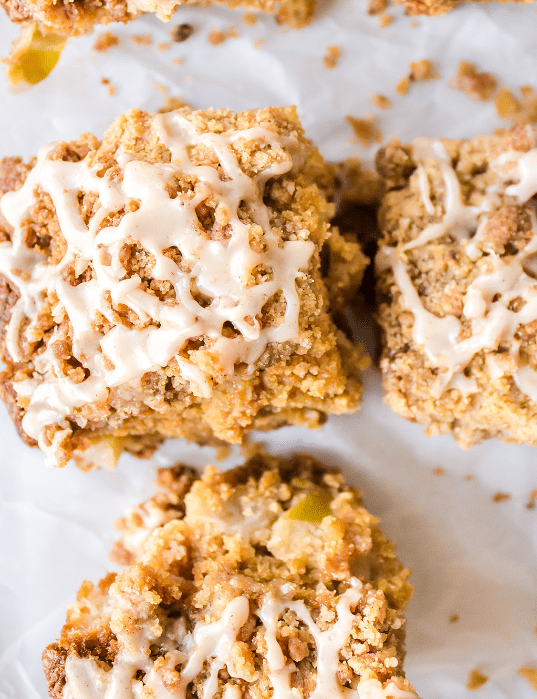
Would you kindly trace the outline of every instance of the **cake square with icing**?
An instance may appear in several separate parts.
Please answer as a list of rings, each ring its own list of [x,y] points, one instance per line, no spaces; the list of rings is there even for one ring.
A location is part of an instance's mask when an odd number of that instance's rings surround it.
[[[112,462],[123,449],[146,454],[164,437],[183,437],[202,443],[209,441],[239,442],[250,429],[271,429],[286,424],[319,425],[328,413],[352,412],[358,407],[361,390],[359,371],[366,360],[333,321],[359,282],[367,260],[355,240],[346,239],[328,224],[333,211],[331,173],[316,148],[305,138],[294,108],[272,108],[239,113],[222,110],[195,112],[186,107],[163,115],[132,111],[118,118],[101,141],[86,133],[78,141],[49,144],[28,165],[11,157],[0,164],[1,351],[6,368],[0,379],[3,397],[23,439],[44,450],[50,463],[62,465],[74,454],[81,462]]]
[[[97,585],[83,583],[75,603],[71,604],[59,639],[44,650],[43,662],[52,699],[97,699],[112,696],[118,699],[405,699],[419,699],[404,675],[405,608],[412,592],[406,568],[396,559],[395,548],[363,505],[360,491],[347,485],[338,471],[327,470],[306,454],[281,460],[259,453],[242,466],[224,473],[208,466],[202,477],[180,466],[159,471],[160,492],[121,520],[122,539],[115,548],[115,557],[126,566],[117,574],[110,574]]]
[[[505,441],[537,445],[537,224],[535,198],[537,191],[537,129],[518,125],[505,132],[461,141],[418,139],[409,146],[394,141],[378,154],[378,168],[387,186],[380,213],[382,238],[376,261],[379,296],[379,319],[383,332],[383,353],[381,362],[386,403],[401,416],[424,425],[429,435],[451,432],[462,447],[468,447],[492,436]]]

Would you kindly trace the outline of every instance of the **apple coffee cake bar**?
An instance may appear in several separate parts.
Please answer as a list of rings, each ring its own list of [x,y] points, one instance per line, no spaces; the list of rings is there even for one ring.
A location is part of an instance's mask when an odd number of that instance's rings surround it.
[[[125,566],[119,574],[108,574],[98,585],[85,581],[69,611],[59,639],[44,650],[43,661],[51,698],[61,699],[263,699],[418,699],[403,673],[405,625],[404,611],[413,590],[407,580],[409,573],[396,558],[395,548],[363,505],[359,491],[346,485],[339,472],[326,470],[305,453],[282,461],[261,453],[239,468],[223,473],[209,466],[201,478],[188,468],[178,467],[159,471],[160,493],[131,513],[120,523],[123,533],[115,553]]]
[[[537,174],[537,128],[517,125],[506,132],[461,141],[418,139],[408,146],[395,141],[378,153],[378,168],[387,188],[380,211],[381,244],[376,261],[380,298],[379,317],[384,337],[382,368],[386,401],[395,412],[426,427],[429,434],[452,433],[460,446],[467,447],[493,436],[505,441],[537,445],[537,223],[536,212]]]
[[[135,109],[118,118],[99,141],[91,135],[46,146],[28,164],[11,157],[0,162],[0,352],[6,367],[0,378],[1,394],[24,441],[45,451],[50,464],[64,465],[73,454],[81,462],[114,460],[123,449],[145,454],[165,437],[183,437],[203,444],[214,439],[238,443],[250,429],[268,430],[287,424],[317,426],[328,414],[356,411],[362,390],[358,372],[368,361],[336,325],[334,319],[357,287],[367,261],[357,242],[342,236],[328,224],[334,208],[327,200],[332,188],[331,172],[314,146],[304,136],[294,108],[272,108],[236,113],[224,110],[193,111],[187,107],[155,116]]]

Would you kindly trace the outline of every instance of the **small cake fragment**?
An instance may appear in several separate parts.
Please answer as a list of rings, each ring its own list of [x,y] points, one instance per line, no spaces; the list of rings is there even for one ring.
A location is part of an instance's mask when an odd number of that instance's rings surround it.
[[[520,88],[520,98],[516,98],[508,88],[503,88],[497,93],[495,103],[498,116],[508,121],[518,124],[532,124],[537,123],[537,94],[532,86],[527,85]]]
[[[537,691],[537,668],[533,666],[523,666],[519,668],[518,673],[520,675],[528,682],[533,689]]]
[[[167,699],[247,699],[255,697],[329,699],[419,699],[403,672],[405,625],[404,612],[412,593],[407,571],[396,557],[395,548],[363,505],[359,490],[347,486],[338,471],[327,470],[305,453],[282,461],[259,453],[241,467],[222,473],[209,466],[201,477],[188,468],[179,466],[159,471],[160,491],[119,523],[122,535],[113,556],[125,566],[119,574],[108,574],[97,586],[85,581],[69,611],[59,639],[45,649],[42,657],[50,696],[54,699],[80,699],[105,696],[119,685],[128,696]]]
[[[93,46],[93,50],[100,52],[106,52],[111,48],[119,44],[119,37],[111,32],[107,31],[99,34]]]
[[[76,141],[46,145],[28,165],[13,157],[0,162],[0,230],[4,241],[0,249],[0,348],[6,368],[0,377],[0,392],[21,435],[29,445],[39,445],[51,464],[59,465],[89,449],[98,463],[98,447],[105,439],[123,440],[124,448],[146,456],[163,437],[174,436],[200,442],[238,442],[252,429],[270,430],[287,424],[318,426],[330,414],[356,411],[362,390],[359,374],[368,361],[333,321],[331,299],[355,293],[367,262],[356,239],[344,241],[345,256],[323,252],[341,248],[341,236],[328,222],[333,215],[333,172],[304,135],[294,108],[271,108],[238,113],[222,110],[193,111],[185,106],[159,115],[133,110],[115,120],[101,142],[87,133]]]
[[[469,676],[467,684],[467,688],[472,691],[478,690],[480,688],[488,681],[488,677],[475,668],[469,672]]]
[[[339,45],[333,45],[327,47],[327,52],[323,59],[324,64],[326,68],[331,69],[335,68],[337,65],[341,56],[341,49]]]
[[[530,126],[512,126],[508,131],[461,141],[421,138],[405,146],[395,140],[378,153],[377,166],[386,188],[379,216],[382,235],[376,262],[380,300],[378,316],[383,332],[383,356],[381,363],[386,403],[402,417],[422,424],[430,435],[450,432],[464,449],[493,436],[509,442],[537,445],[537,222],[534,196],[537,192],[537,130]]]
[[[472,99],[479,101],[486,101],[491,99],[494,95],[498,86],[497,80],[492,74],[480,71],[475,64],[461,59],[456,75],[449,81],[449,86],[463,92]]]
[[[382,140],[382,133],[379,127],[376,117],[372,115],[366,118],[356,118],[350,115],[345,117],[346,120],[350,125],[354,133],[355,140],[365,147],[369,147],[375,143],[380,143]]]

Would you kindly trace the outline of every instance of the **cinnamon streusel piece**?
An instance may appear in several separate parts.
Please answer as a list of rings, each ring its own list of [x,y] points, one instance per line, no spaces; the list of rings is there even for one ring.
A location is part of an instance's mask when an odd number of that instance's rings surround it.
[[[380,296],[379,318],[384,336],[382,368],[386,401],[400,415],[425,426],[429,435],[451,432],[463,448],[495,436],[505,441],[537,445],[537,224],[535,198],[537,191],[537,129],[530,127],[516,126],[503,133],[459,141],[418,139],[408,146],[394,141],[378,154],[378,168],[387,189],[380,211],[382,238],[376,263]]]
[[[367,361],[335,324],[332,315],[357,287],[367,261],[357,242],[330,228],[332,175],[315,147],[304,136],[294,108],[271,108],[238,113],[222,110],[196,112],[186,107],[155,116],[134,109],[117,119],[100,142],[88,133],[75,142],[49,144],[27,165],[14,158],[0,163],[1,352],[6,368],[0,379],[3,397],[22,437],[31,445],[38,444],[53,464],[63,465],[72,455],[89,464],[94,459],[113,462],[122,449],[147,454],[163,437],[184,437],[190,440],[237,442],[252,429],[269,430],[289,423],[316,427],[329,414],[356,411],[362,390],[358,374]]]
[[[69,610],[59,640],[46,648],[42,658],[52,699],[81,699],[113,696],[119,699],[266,699],[418,699],[404,675],[405,608],[413,590],[407,581],[409,573],[396,558],[395,548],[363,505],[359,490],[347,486],[338,471],[328,470],[305,454],[282,461],[261,453],[239,468],[223,473],[209,466],[201,478],[184,466],[160,471],[161,492],[122,520],[123,538],[116,551],[128,565],[119,574],[109,574],[97,586],[85,581]]]

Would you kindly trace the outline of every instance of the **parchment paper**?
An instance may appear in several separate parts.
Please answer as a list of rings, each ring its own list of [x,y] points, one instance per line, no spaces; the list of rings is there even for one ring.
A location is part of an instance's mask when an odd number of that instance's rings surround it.
[[[99,136],[116,115],[130,107],[159,108],[163,102],[162,84],[197,108],[213,106],[237,109],[296,103],[307,131],[331,161],[354,155],[369,161],[374,153],[348,141],[353,135],[343,116],[378,113],[385,138],[394,133],[406,141],[420,135],[463,137],[489,132],[502,125],[490,103],[477,103],[446,87],[461,58],[476,62],[512,88],[529,83],[537,87],[537,6],[467,5],[442,18],[419,18],[415,29],[399,7],[389,11],[397,20],[385,30],[378,29],[378,18],[367,16],[364,0],[334,0],[324,5],[318,19],[302,32],[282,31],[270,17],[260,17],[256,26],[244,26],[240,11],[193,9],[177,12],[173,23],[188,22],[197,28],[190,40],[158,53],[153,44],[169,40],[169,28],[151,16],[112,30],[122,37],[119,46],[99,55],[91,50],[96,36],[70,42],[52,76],[26,94],[10,95],[5,81],[0,83],[0,155],[30,155],[50,140],[72,138],[89,129]],[[353,416],[331,418],[320,432],[290,427],[260,438],[277,454],[306,449],[331,463],[341,464],[349,480],[363,489],[368,508],[382,519],[386,533],[397,542],[400,558],[413,569],[415,595],[408,611],[407,675],[424,699],[463,699],[474,696],[466,687],[469,671],[476,667],[490,679],[475,695],[484,699],[529,699],[537,694],[517,672],[519,666],[537,664],[537,618],[536,589],[537,509],[525,508],[530,492],[537,487],[537,453],[533,448],[489,442],[464,453],[449,437],[426,438],[419,427],[400,420],[382,404],[379,373],[372,368],[365,374],[366,390],[362,410]],[[62,471],[45,468],[41,454],[22,445],[4,411],[0,406],[1,449],[0,552],[0,698],[5,699],[46,699],[46,690],[40,662],[41,650],[58,636],[69,603],[83,579],[96,580],[113,567],[106,554],[115,536],[110,522],[153,493],[154,468],[180,460],[200,466],[215,460],[214,451],[170,440],[149,463],[123,457],[116,471],[83,474],[70,465]],[[435,61],[442,80],[413,85],[408,96],[398,97],[393,89],[412,61],[426,57]],[[226,31],[234,24],[239,37],[214,47],[206,39],[213,26]],[[5,54],[17,31],[1,13],[0,20],[0,53]],[[328,71],[321,61],[328,45],[340,44],[343,54],[337,68]],[[393,108],[382,113],[370,104],[372,91],[393,98]],[[129,35],[151,33],[153,48],[135,45]],[[491,497],[498,492],[510,493],[511,499],[494,503]],[[103,76],[117,89],[111,98]],[[171,60],[182,56],[181,66]],[[433,474],[441,466],[445,475]]]

